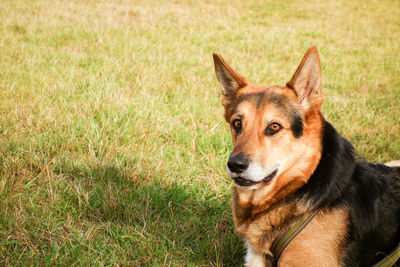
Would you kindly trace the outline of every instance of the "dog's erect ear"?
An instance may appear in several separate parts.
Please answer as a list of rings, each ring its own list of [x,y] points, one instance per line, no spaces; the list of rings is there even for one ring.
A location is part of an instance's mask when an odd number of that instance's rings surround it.
[[[213,53],[214,64],[216,75],[220,85],[223,94],[223,98],[232,99],[236,94],[237,90],[247,85],[247,79],[242,76],[233,70],[223,59],[219,54]]]
[[[322,76],[319,57],[318,52],[316,46],[311,46],[307,51],[292,78],[286,85],[289,88],[293,89],[296,93],[301,104],[306,111],[312,107],[319,108],[321,104],[322,100],[321,84]]]

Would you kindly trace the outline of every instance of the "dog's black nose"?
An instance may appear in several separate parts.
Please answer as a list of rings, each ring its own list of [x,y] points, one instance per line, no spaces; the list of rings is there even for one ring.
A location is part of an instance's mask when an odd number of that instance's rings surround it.
[[[249,164],[247,157],[246,158],[243,154],[240,154],[236,155],[232,155],[229,157],[227,165],[229,169],[231,172],[240,173],[246,170]]]

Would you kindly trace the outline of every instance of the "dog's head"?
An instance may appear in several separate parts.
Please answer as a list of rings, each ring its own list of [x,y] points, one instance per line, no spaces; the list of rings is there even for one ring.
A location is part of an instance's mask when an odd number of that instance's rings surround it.
[[[223,59],[220,55],[213,54],[216,74],[222,91],[222,104],[225,109],[225,119],[230,125],[234,148],[230,155],[227,165],[228,174],[235,182],[237,192],[252,198],[252,203],[271,199],[278,200],[306,183],[318,164],[321,154],[321,136],[322,118],[320,114],[320,109],[322,100],[321,89],[321,70],[317,48],[314,46],[309,48],[294,75],[285,87],[275,86],[258,86],[251,84],[242,76],[233,70]]]

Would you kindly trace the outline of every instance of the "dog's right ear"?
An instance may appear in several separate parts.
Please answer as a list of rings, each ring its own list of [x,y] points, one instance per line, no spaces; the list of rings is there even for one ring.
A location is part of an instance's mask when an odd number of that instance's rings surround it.
[[[310,109],[310,108],[314,107],[319,109],[321,105],[322,100],[321,83],[322,75],[321,71],[319,55],[316,46],[313,46],[308,49],[296,71],[291,80],[287,83],[287,87],[295,91],[298,97],[300,103],[306,111]]]
[[[216,75],[220,85],[222,93],[222,103],[226,108],[226,103],[231,100],[235,98],[237,91],[241,88],[247,85],[247,79],[242,76],[233,70],[224,60],[219,54],[213,53],[214,64]]]

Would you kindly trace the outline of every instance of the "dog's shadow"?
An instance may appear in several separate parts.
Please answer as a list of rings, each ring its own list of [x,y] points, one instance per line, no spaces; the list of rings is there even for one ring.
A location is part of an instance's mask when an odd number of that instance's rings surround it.
[[[148,178],[129,175],[125,174],[114,166],[109,165],[96,168],[64,167],[64,173],[71,183],[78,183],[86,189],[87,205],[80,205],[81,218],[95,224],[108,225],[109,243],[113,243],[114,254],[120,254],[122,263],[145,265],[174,265],[178,263],[184,266],[241,266],[244,252],[242,242],[234,232],[231,213],[229,195],[218,196],[212,193],[208,192],[207,188],[201,189],[186,185],[175,183],[166,184],[159,181],[157,177]]]

